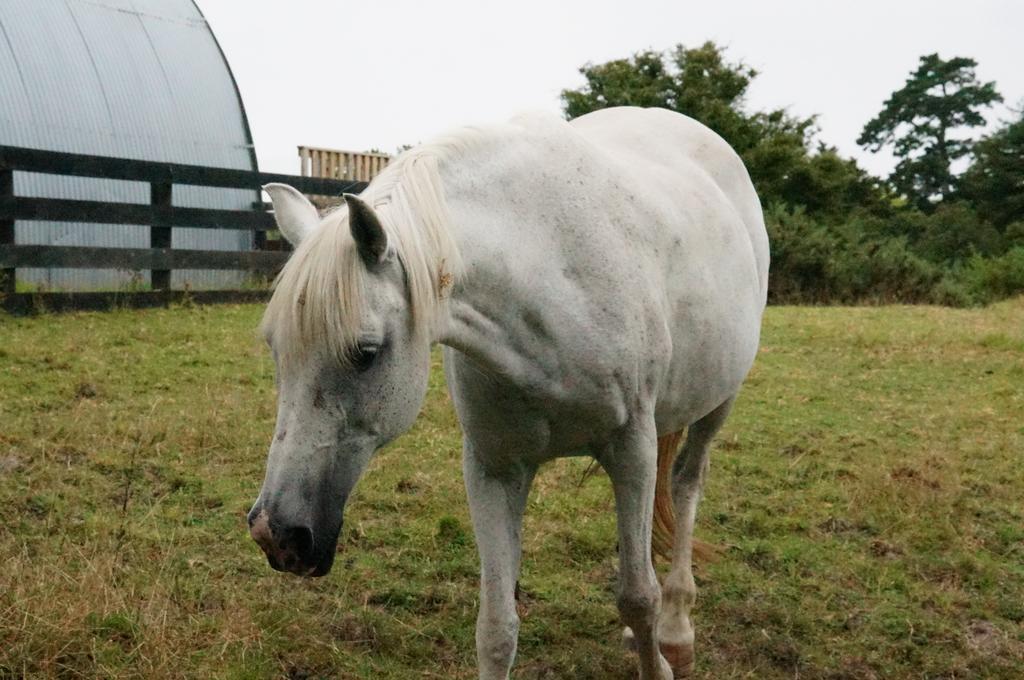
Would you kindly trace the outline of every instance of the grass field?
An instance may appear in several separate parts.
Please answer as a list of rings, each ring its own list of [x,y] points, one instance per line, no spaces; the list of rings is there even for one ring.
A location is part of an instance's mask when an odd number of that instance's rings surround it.
[[[460,474],[460,439],[439,369],[434,371],[427,404],[414,430],[379,454],[351,501],[336,566],[323,580],[302,580],[271,571],[246,532],[244,516],[260,485],[274,417],[273,365],[253,333],[261,308],[241,306],[0,319],[0,677],[474,678],[473,637],[478,571]],[[708,678],[1024,678],[1024,298],[977,311],[918,307],[772,308],[767,313],[760,358],[716,447],[697,531],[725,549],[720,561],[700,567],[697,622],[699,675]],[[616,565],[612,497],[604,475],[585,476],[586,460],[565,460],[543,469],[531,497],[526,526],[517,678],[635,678],[632,658],[620,648],[613,589]]]

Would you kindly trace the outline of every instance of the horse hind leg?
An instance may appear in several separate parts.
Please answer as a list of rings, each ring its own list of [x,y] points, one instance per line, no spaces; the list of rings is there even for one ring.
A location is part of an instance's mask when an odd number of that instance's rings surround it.
[[[652,520],[656,479],[656,461],[653,432],[635,431],[625,435],[598,459],[609,475],[615,496],[618,525],[619,551],[619,584],[618,607],[623,621],[635,634],[635,650],[638,655],[641,680],[669,680],[674,676],[670,665],[663,657],[658,648],[657,624],[661,594],[652,561],[650,528]]]
[[[694,663],[694,630],[689,616],[696,599],[696,588],[692,570],[694,548],[693,529],[708,467],[710,443],[723,424],[731,409],[733,402],[731,398],[706,416],[692,424],[687,431],[685,442],[672,467],[671,480],[671,494],[675,518],[675,526],[671,567],[662,584],[662,603],[658,624],[659,642],[662,653],[669,662],[676,678],[685,678],[692,674]]]

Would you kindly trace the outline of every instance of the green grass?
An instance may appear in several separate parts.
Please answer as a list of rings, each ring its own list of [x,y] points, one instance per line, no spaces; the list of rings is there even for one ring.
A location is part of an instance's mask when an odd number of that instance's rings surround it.
[[[477,564],[460,475],[458,431],[439,369],[434,371],[427,404],[415,428],[378,455],[351,501],[336,567],[326,579],[304,580],[272,572],[247,534],[244,516],[259,487],[275,412],[272,363],[254,333],[260,307],[222,307],[0,319],[0,677],[210,677],[475,678],[473,651]],[[703,678],[1019,678],[1024,665],[1024,298],[979,310],[920,307],[772,308],[767,313],[760,358],[716,447],[698,527],[700,537],[724,547],[724,557],[698,571],[698,669]],[[604,475],[585,477],[586,460],[565,460],[544,468],[532,493],[526,527],[517,678],[635,678],[633,659],[618,646],[619,626],[614,606],[615,546],[611,493]]]

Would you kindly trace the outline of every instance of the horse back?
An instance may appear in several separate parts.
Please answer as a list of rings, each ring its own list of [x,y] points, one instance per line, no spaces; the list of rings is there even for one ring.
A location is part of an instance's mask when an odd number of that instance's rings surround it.
[[[687,194],[687,183],[705,194],[703,202],[718,192],[743,225],[749,237],[757,268],[761,292],[766,295],[769,258],[768,244],[761,206],[743,162],[729,144],[708,127],[685,115],[658,108],[616,107],[594,112],[573,120],[570,124],[594,145],[606,150],[616,158],[625,171],[639,176],[641,180],[662,184],[668,196]],[[700,228],[713,229],[717,225],[705,224]]]

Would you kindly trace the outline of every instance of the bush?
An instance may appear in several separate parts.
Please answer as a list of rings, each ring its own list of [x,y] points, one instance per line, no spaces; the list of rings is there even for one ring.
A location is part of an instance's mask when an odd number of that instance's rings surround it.
[[[1024,293],[1024,246],[1018,246],[999,257],[987,258],[977,255],[970,258],[964,266],[957,271],[955,277],[974,303],[986,303],[1010,297]]]
[[[775,303],[826,302],[830,300],[832,291],[829,286],[829,264],[839,246],[839,240],[835,236],[805,215],[802,211],[793,212],[777,207],[769,210],[765,215],[770,244],[772,260],[769,279],[769,299]]]
[[[911,252],[904,238],[891,238],[878,241],[870,241],[850,248],[848,256],[835,259],[833,277],[840,288],[840,296],[843,301],[852,302],[867,300],[875,302],[908,302],[915,303],[931,301],[936,287],[943,277],[940,268]]]
[[[889,219],[867,214],[855,215],[845,222],[831,225],[821,223],[802,211],[774,205],[765,215],[772,256],[769,284],[769,302],[776,304],[840,304],[898,302],[972,306],[1024,293],[1024,224],[1010,225],[1004,236],[997,234],[989,240],[988,225],[978,220],[967,206],[951,205],[929,216],[909,211]],[[1006,244],[1020,244],[1000,254]],[[958,235],[956,225],[963,228]]]
[[[930,302],[934,299],[936,286],[942,281],[943,273],[940,268],[916,255],[908,248],[906,239],[879,235],[859,236],[868,232],[849,225],[831,228],[816,222],[803,213],[774,208],[766,216],[772,254],[769,299],[774,303]]]
[[[998,230],[991,224],[979,218],[974,209],[966,203],[959,202],[940,206],[930,216],[918,213],[915,220],[918,230],[914,245],[915,249],[919,254],[933,262],[951,264],[965,261],[976,254],[987,256],[999,255],[1005,252],[1004,239]]]

